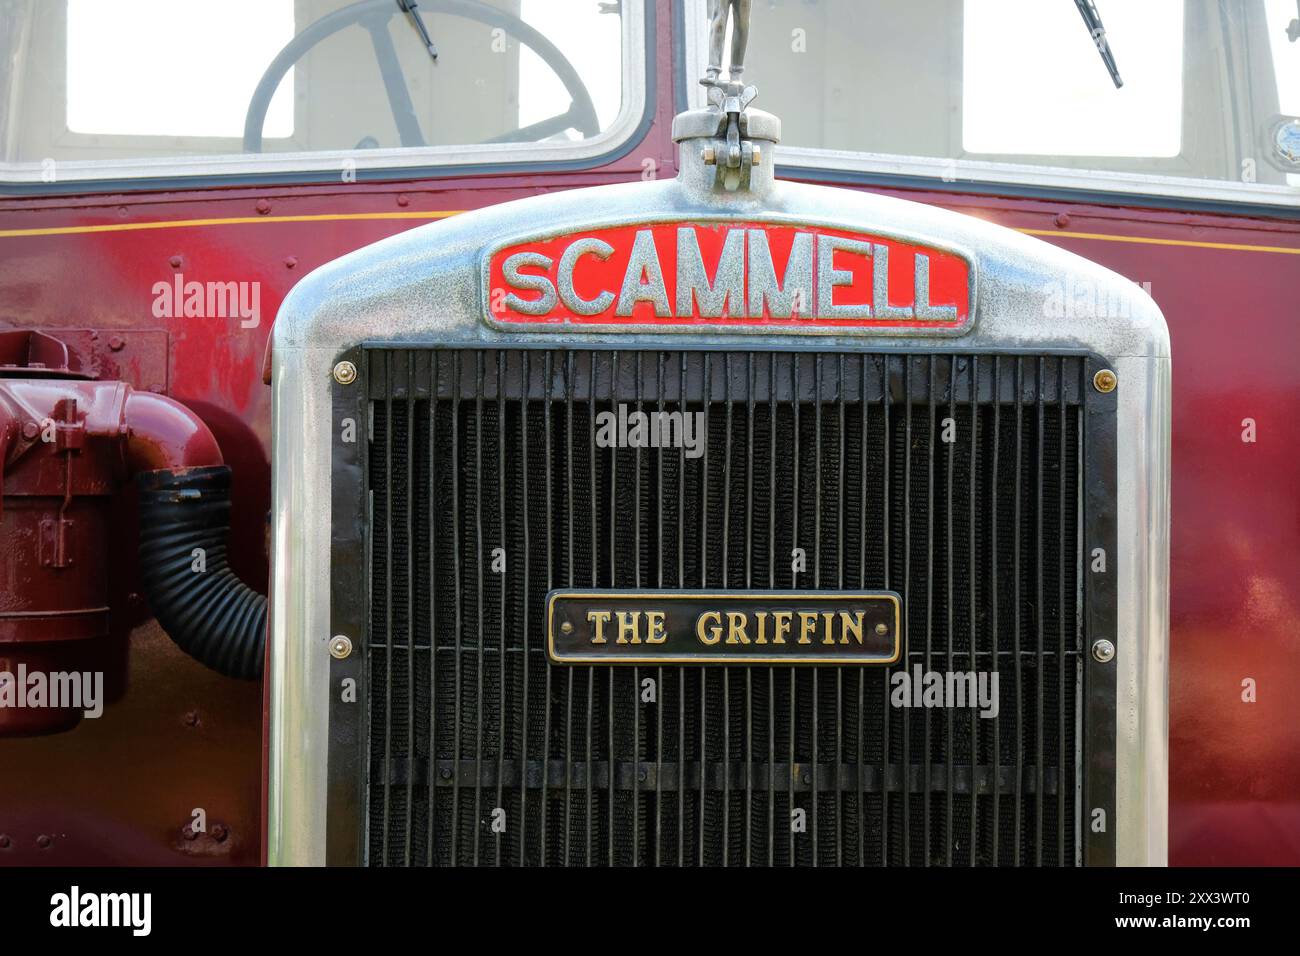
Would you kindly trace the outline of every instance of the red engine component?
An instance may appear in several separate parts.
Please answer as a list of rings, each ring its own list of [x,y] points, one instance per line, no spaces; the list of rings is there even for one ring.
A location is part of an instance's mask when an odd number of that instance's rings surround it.
[[[96,679],[92,670],[98,659],[93,643],[108,636],[108,564],[115,552],[110,530],[113,497],[128,477],[140,471],[222,464],[221,452],[206,425],[184,406],[164,396],[136,391],[122,382],[87,380],[76,357],[60,341],[38,332],[17,331],[0,334],[0,683],[0,737],[67,731],[80,721]],[[99,674],[99,695],[107,682]]]

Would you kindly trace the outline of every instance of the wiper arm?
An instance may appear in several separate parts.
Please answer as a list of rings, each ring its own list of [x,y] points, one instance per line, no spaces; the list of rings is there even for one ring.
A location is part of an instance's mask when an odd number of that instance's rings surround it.
[[[1106,32],[1092,0],[1075,0],[1076,5],[1084,21],[1110,75],[1116,88],[1122,87],[1123,83],[1113,54],[1106,38]]]
[[[418,31],[424,44],[433,60],[437,62],[438,54],[434,44],[418,10],[417,0],[397,0],[398,6],[403,12],[407,13]]]

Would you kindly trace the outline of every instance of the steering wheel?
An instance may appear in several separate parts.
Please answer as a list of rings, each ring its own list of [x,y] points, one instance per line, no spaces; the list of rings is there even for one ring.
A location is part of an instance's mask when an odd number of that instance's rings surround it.
[[[321,41],[350,26],[359,25],[368,31],[402,147],[420,147],[426,145],[388,27],[391,17],[404,13],[395,0],[364,0],[323,16],[294,37],[274,58],[257,84],[246,114],[242,149],[249,153],[262,153],[265,118],[273,95],[291,67]],[[475,0],[422,0],[420,11],[449,14],[500,28],[534,51],[561,81],[572,99],[567,111],[491,139],[486,143],[532,142],[573,127],[586,136],[595,136],[601,128],[589,93],[571,62],[543,35],[517,16]]]

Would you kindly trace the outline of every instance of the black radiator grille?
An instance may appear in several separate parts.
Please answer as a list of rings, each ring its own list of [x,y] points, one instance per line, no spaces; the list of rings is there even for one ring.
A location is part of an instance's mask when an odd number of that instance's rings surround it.
[[[1072,356],[731,352],[377,350],[367,353],[371,397],[369,565],[367,861],[371,864],[648,865],[1075,864],[1079,807],[1080,554],[1083,358]],[[941,671],[998,671],[1000,715],[984,720],[972,709],[890,707],[892,668],[550,666],[544,651],[544,598],[549,589],[570,586],[601,588],[887,588],[905,597],[906,665]],[[594,416],[621,403],[631,410],[704,412],[708,446],[700,458],[678,449],[596,447]],[[806,551],[806,572],[791,569],[796,546]],[[804,810],[805,831],[792,827],[792,810]]]

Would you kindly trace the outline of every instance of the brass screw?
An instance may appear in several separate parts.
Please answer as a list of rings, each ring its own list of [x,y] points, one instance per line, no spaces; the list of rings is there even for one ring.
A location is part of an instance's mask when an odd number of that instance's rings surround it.
[[[1115,372],[1109,369],[1100,369],[1094,376],[1094,386],[1100,393],[1108,393],[1113,391],[1117,386],[1117,377]]]
[[[569,621],[565,621],[561,623],[560,629],[562,633],[567,634],[571,633],[573,629],[573,625]]]
[[[331,641],[329,649],[332,657],[341,660],[348,658],[352,654],[353,646],[351,641],[346,635],[337,635]]]
[[[334,367],[333,372],[333,377],[339,384],[348,385],[355,381],[357,374],[357,368],[352,362],[346,360],[338,362]]]
[[[882,622],[875,625],[875,633],[882,636],[887,634],[889,629],[885,623]]]
[[[1116,651],[1115,645],[1110,640],[1104,639],[1099,639],[1092,645],[1092,652],[1095,659],[1100,663],[1106,663],[1110,661],[1114,658]]]

